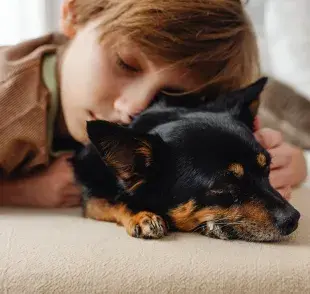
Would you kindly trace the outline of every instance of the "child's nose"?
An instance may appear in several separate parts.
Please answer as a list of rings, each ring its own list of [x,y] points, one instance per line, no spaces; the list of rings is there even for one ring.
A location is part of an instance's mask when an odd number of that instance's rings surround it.
[[[133,117],[140,113],[145,109],[146,109],[152,100],[155,94],[151,93],[135,93],[137,94],[129,95],[125,95],[121,97],[114,102],[114,106],[115,110],[121,113],[121,115],[126,115],[132,118]]]

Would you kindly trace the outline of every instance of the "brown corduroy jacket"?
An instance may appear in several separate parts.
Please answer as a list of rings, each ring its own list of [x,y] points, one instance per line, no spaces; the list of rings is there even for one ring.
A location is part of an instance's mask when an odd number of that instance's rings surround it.
[[[49,108],[50,94],[42,78],[42,61],[45,54],[52,53],[56,53],[57,49],[66,41],[62,35],[54,34],[50,34],[36,39],[26,41],[16,45],[5,47],[0,47],[0,179],[4,177],[8,177],[13,174],[22,174],[30,172],[38,167],[46,166],[49,161],[49,152],[47,142],[47,113]]]

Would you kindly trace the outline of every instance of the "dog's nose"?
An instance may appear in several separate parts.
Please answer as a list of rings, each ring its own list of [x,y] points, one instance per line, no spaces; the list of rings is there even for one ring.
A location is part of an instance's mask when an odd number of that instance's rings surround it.
[[[285,236],[290,234],[295,231],[298,226],[298,222],[300,218],[300,214],[297,210],[292,207],[288,207],[288,208],[284,210],[280,209],[276,211],[275,211],[274,215],[276,223],[276,225],[282,235]]]

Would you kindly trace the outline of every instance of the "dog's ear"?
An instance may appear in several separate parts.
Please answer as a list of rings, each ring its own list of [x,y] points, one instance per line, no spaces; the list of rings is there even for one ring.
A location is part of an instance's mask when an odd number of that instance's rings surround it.
[[[131,194],[135,192],[145,181],[148,170],[153,166],[153,142],[155,137],[147,134],[139,134],[129,128],[105,121],[98,121],[93,121],[87,122],[87,132],[90,140],[99,153],[101,158],[104,162],[112,171],[115,175],[118,181],[123,187],[127,193]]]
[[[231,104],[231,112],[233,116],[239,120],[244,123],[254,132],[254,122],[257,115],[260,102],[260,96],[268,80],[266,77],[260,79],[254,83],[245,88],[231,93],[228,98]]]
[[[238,90],[232,92],[224,95],[222,95],[211,104],[210,108],[216,111],[229,111],[235,118],[244,123],[253,131],[254,129],[254,121],[258,111],[260,99],[260,95],[264,88],[268,80],[265,76],[254,83],[245,88]]]

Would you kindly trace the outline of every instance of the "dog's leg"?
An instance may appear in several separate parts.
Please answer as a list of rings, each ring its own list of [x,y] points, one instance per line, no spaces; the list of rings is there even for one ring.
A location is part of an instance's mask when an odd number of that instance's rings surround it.
[[[128,234],[133,237],[142,238],[146,238],[155,239],[160,238],[167,234],[166,224],[163,219],[159,216],[153,213],[144,211],[135,214],[124,204],[110,204],[107,200],[103,199],[97,199],[93,198],[88,200],[85,204],[85,217],[90,218],[101,221],[117,222],[120,225],[124,226]]]

